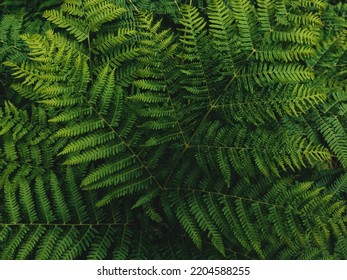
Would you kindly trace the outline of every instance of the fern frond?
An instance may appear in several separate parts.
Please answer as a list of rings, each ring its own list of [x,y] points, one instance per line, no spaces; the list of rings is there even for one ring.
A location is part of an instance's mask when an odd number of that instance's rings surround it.
[[[216,216],[212,216],[215,223],[220,222],[224,219],[227,219],[232,228],[237,241],[243,247],[256,252],[260,258],[269,258],[274,251],[278,250],[284,253],[287,249],[287,254],[292,254],[291,258],[299,257],[298,254],[300,246],[314,246],[317,250],[317,254],[321,256],[325,254],[326,242],[332,235],[337,236],[345,230],[345,225],[339,223],[342,213],[346,210],[344,206],[340,206],[341,212],[336,215],[337,220],[329,221],[320,216],[321,211],[324,211],[333,205],[333,201],[323,196],[317,195],[322,189],[316,188],[312,182],[306,182],[299,184],[294,184],[289,180],[283,180],[276,184],[269,187],[265,181],[261,182],[252,188],[252,192],[248,196],[242,197],[239,192],[243,192],[243,188],[250,184],[244,179],[234,191],[223,194],[211,192],[206,188],[208,182],[200,182],[200,187],[186,186],[181,185],[179,189],[173,188],[171,191],[192,200],[198,195],[204,197],[205,207],[211,207],[211,199],[207,198],[216,196],[215,204],[218,200],[218,206],[214,205],[213,207],[221,207],[224,217]],[[267,234],[263,234],[264,227],[258,225],[271,223],[271,228],[267,227]],[[173,209],[178,212],[176,198],[177,194],[173,198]],[[255,199],[261,192],[265,192],[262,200]],[[187,215],[182,222],[182,227],[187,221]],[[264,224],[260,220],[264,220],[269,221]],[[268,246],[273,246],[272,250],[268,250]],[[231,239],[235,247],[235,239]],[[207,215],[207,213],[201,212],[201,215]],[[191,213],[195,213],[193,208]],[[305,203],[301,200],[304,199]],[[317,225],[312,227],[313,224]]]
[[[330,148],[338,158],[344,168],[347,166],[347,148],[344,140],[346,136],[346,132],[344,127],[340,121],[337,117],[322,117],[317,115],[316,122],[318,126],[318,129],[322,134],[325,140],[328,144]]]
[[[197,136],[196,140],[192,144],[192,149],[196,150],[195,154],[199,163],[209,162],[218,167],[228,182],[231,178],[231,170],[234,170],[241,175],[245,176],[244,170],[248,170],[248,176],[254,172],[256,168],[265,175],[275,174],[279,175],[279,167],[285,171],[288,167],[291,169],[306,167],[306,164],[313,165],[317,161],[325,161],[330,159],[330,154],[328,150],[321,145],[316,146],[301,137],[285,135],[278,131],[272,133],[268,131],[266,136],[261,136],[260,130],[250,133],[240,127],[232,129],[220,128],[220,124],[216,123],[211,123],[204,128]],[[214,135],[214,141],[211,141],[211,135]]]
[[[256,59],[262,62],[265,61],[274,62],[278,60],[279,61],[290,62],[297,61],[301,61],[307,58],[312,57],[314,53],[314,49],[312,47],[302,46],[291,46],[290,49],[285,49],[281,46],[279,46],[274,45],[268,47],[261,50],[258,50],[255,55]]]
[[[303,81],[312,80],[314,76],[313,72],[301,65],[297,64],[279,64],[275,65],[271,64],[263,63],[261,64],[250,64],[250,69],[249,70],[244,67],[244,71],[240,74],[241,79],[243,78],[246,80],[245,85],[247,88],[252,82],[246,79],[249,79],[249,73],[254,76],[252,78],[258,85],[265,86],[274,83],[280,82],[281,83],[287,83],[294,82],[299,83]]]
[[[236,0],[231,3],[230,2],[233,14],[236,21],[240,36],[241,48],[246,51],[252,51],[256,48],[257,44],[257,40],[255,32],[256,28],[255,27],[256,24],[254,7],[251,2],[252,1],[246,0]]]
[[[235,101],[225,98],[223,104],[216,106],[216,110],[222,114],[227,119],[231,122],[235,121],[240,122],[248,121],[255,125],[265,124],[268,120],[278,120],[279,117],[285,115],[298,117],[302,114],[308,113],[311,108],[315,108],[323,102],[326,98],[326,94],[313,88],[298,84],[294,86],[289,85],[287,86],[273,87],[267,88],[263,91],[255,92],[253,94],[244,96],[244,100]]]
[[[88,33],[89,29],[87,24],[83,21],[67,16],[65,16],[63,12],[55,10],[50,10],[52,11],[46,11],[43,15],[46,19],[57,25],[57,26],[62,28],[66,28],[69,33],[73,35],[76,39],[76,40],[80,42],[85,40],[88,36]]]
[[[91,1],[86,1],[86,3],[84,7],[85,11],[84,15],[89,27],[91,32],[95,32],[99,30],[100,26],[105,23],[113,20],[120,17],[126,10],[124,8],[118,7],[112,3],[108,3],[108,1],[100,0],[101,1],[89,0]]]
[[[101,25],[117,18],[126,11],[124,9],[106,1],[94,1],[90,1],[75,3],[66,3],[62,5],[60,10],[48,10],[43,13],[43,17],[60,27],[65,29],[76,38],[77,41],[81,42],[89,38],[90,32],[94,32],[98,31]]]

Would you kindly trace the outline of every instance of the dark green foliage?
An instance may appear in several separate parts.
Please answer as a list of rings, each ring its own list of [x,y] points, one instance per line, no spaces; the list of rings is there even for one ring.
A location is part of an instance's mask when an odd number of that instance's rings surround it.
[[[0,259],[347,259],[346,194],[347,188],[347,117],[346,66],[347,54],[346,5],[319,0],[274,1],[270,0],[151,1],[143,0],[66,0],[62,1],[46,1],[45,5],[24,1],[5,2],[0,27],[0,78],[5,89],[0,99]],[[28,13],[36,7],[36,14]]]

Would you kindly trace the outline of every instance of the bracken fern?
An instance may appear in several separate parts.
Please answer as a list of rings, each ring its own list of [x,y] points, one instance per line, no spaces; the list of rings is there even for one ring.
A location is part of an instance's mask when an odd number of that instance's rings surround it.
[[[66,0],[55,8],[59,1],[52,1],[38,10],[42,17],[35,28],[28,23],[14,20],[13,14],[3,14],[0,29],[2,70],[10,71],[12,76],[1,74],[11,86],[11,93],[1,97],[0,122],[0,258],[5,259],[327,259],[347,259],[346,196],[347,136],[346,49],[346,7],[319,0],[274,1],[268,0],[153,1],[139,0]],[[24,0],[17,4],[28,9]],[[20,48],[10,48],[17,41]]]

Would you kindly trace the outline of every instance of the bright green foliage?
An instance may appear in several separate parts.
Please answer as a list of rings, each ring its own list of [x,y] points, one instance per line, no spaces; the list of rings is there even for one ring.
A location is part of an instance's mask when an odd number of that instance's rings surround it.
[[[346,215],[347,119],[346,65],[347,57],[346,6],[321,0],[210,0],[206,1],[88,0],[49,1],[37,11],[43,18],[27,23],[29,7],[26,1],[18,1],[18,6],[25,7],[18,22],[16,14],[6,12],[0,20],[0,60],[4,62],[0,68],[6,91],[0,99],[0,259],[334,259],[347,259],[347,224]],[[4,1],[5,10],[14,5]]]

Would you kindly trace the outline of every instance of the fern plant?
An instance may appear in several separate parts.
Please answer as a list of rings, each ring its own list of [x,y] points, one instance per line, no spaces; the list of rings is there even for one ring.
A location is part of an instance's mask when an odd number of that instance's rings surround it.
[[[4,65],[12,74],[11,89],[30,104],[25,106],[7,97],[1,106],[0,139],[1,171],[0,246],[2,259],[188,259],[345,259],[347,255],[346,232],[346,127],[345,84],[346,34],[343,7],[319,0],[301,1],[239,0],[171,1],[164,11],[160,5],[154,7],[147,1],[67,0],[58,8],[44,11],[42,22],[49,21],[54,28],[15,36],[25,47],[19,53],[25,57],[19,60],[7,55]]]

